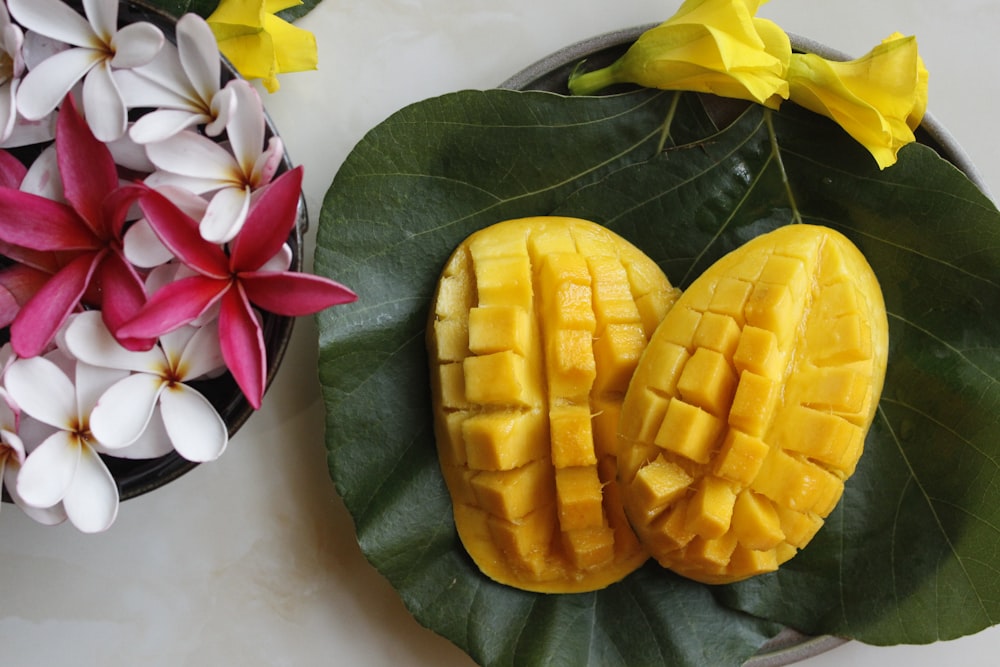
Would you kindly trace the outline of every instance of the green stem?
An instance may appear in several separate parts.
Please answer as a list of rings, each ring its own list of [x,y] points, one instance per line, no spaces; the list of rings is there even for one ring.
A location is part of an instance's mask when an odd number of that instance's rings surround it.
[[[776,160],[790,205],[792,211],[793,223],[801,224],[803,222],[802,217],[795,200],[784,164],[773,123],[773,115],[771,109],[765,109],[764,116],[768,130],[772,153]]]
[[[670,132],[673,120],[676,114],[681,94],[681,91],[676,91],[673,97],[662,127],[660,138],[657,148],[656,154],[660,154],[664,149],[666,143],[670,136]]]
[[[589,72],[579,73],[584,63],[581,63],[568,78],[568,87],[572,95],[592,95],[603,89],[619,82],[617,78],[616,71],[614,64]]]

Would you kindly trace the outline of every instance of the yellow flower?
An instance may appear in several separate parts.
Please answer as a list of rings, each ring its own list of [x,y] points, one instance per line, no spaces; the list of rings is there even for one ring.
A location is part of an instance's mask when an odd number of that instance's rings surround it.
[[[675,15],[660,25],[643,33],[622,57],[607,67],[587,73],[574,73],[569,80],[570,91],[575,94],[592,94],[608,86],[619,83],[631,83],[653,88],[704,92],[726,97],[750,100],[776,109],[789,92],[785,77],[791,53],[789,37],[773,22],[754,17],[757,9],[765,0],[685,0]]]
[[[277,74],[281,73],[316,69],[318,60],[316,43],[314,35],[277,17],[275,13],[293,6],[302,4],[301,0],[222,0],[216,9],[207,19],[222,53],[246,79],[261,79],[268,92],[273,92],[279,89]]]
[[[916,39],[895,33],[861,58],[845,62],[830,61],[813,54],[793,54],[789,67],[790,100],[812,111],[833,119],[856,140],[872,153],[881,169],[895,164],[899,148],[915,140],[913,132],[919,125],[927,107],[928,73],[918,53]]]

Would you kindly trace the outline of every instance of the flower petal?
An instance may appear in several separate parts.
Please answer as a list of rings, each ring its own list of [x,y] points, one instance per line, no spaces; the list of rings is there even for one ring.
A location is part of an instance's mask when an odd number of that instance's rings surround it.
[[[80,362],[74,359],[71,363],[71,371],[75,386],[76,400],[76,412],[81,422],[85,421],[98,403],[102,395],[114,384],[129,376],[129,372],[125,370],[96,366]]]
[[[209,116],[187,110],[161,108],[144,115],[133,124],[129,130],[129,134],[134,141],[140,144],[149,144],[163,141],[186,129],[211,121]]]
[[[126,447],[114,450],[113,455],[120,458],[135,459],[146,459],[157,458],[171,453],[174,449],[163,423],[159,410],[154,410],[148,423],[139,438]]]
[[[310,274],[286,272],[279,273],[267,272],[240,273],[240,281],[250,301],[260,308],[279,315],[298,316],[316,313],[328,307],[354,302],[357,298],[356,294],[344,285],[323,277]]]
[[[174,257],[170,251],[158,238],[146,219],[140,219],[128,228],[123,239],[123,249],[126,259],[138,268],[151,268],[168,262]]]
[[[0,187],[18,189],[27,172],[27,168],[20,161],[7,151],[0,151]]]
[[[284,145],[280,137],[272,136],[268,141],[266,149],[260,153],[251,171],[250,180],[257,188],[271,182],[280,167],[285,157],[284,152]]]
[[[60,429],[72,427],[71,421],[76,418],[76,403],[75,390],[72,382],[62,370],[52,362],[40,357],[16,359],[8,368],[4,377],[6,388],[10,396],[23,412],[44,423]]]
[[[6,188],[0,188],[0,239],[8,243],[39,251],[68,250],[95,250],[99,245],[99,241],[81,218],[68,206],[41,196]]]
[[[39,507],[50,507],[61,501],[67,493],[79,466],[81,447],[75,434],[60,430],[50,436],[29,454],[18,475],[16,488],[17,492],[28,505]]]
[[[218,279],[226,279],[229,275],[229,261],[222,249],[215,245],[205,242],[199,234],[196,222],[161,192],[150,190],[140,199],[140,208],[154,231],[167,248],[184,263],[200,273]]]
[[[237,272],[257,270],[275,255],[287,239],[296,222],[302,181],[303,169],[301,165],[284,173],[259,193],[247,216],[243,233],[236,237],[231,248],[230,266]]]
[[[194,333],[190,335],[180,352],[179,358],[174,366],[177,376],[183,381],[189,381],[205,376],[225,367],[219,339],[217,320],[195,329]],[[172,356],[168,351],[168,356]]]
[[[85,311],[75,315],[66,328],[62,340],[68,351],[79,360],[90,365],[131,371],[150,372],[162,372],[166,363],[163,352],[157,347],[144,351],[132,351],[121,346],[109,331],[99,311]]]
[[[137,314],[146,301],[146,296],[143,282],[133,266],[129,263],[117,252],[109,252],[100,264],[97,276],[97,280],[101,290],[101,310],[104,321],[110,329],[115,331],[123,324]],[[155,343],[155,339],[143,339],[131,340],[119,339],[120,343],[130,349],[148,349]]]
[[[307,30],[294,25],[274,15],[269,15],[264,17],[264,29],[271,35],[274,46],[274,53],[277,66],[279,72],[292,72],[316,69],[318,64],[318,55],[315,35]]]
[[[82,0],[83,7],[85,15],[94,33],[104,44],[108,43],[117,29],[118,3],[114,0]]]
[[[15,95],[19,80],[15,80],[4,83],[0,83],[0,141],[3,141],[10,137],[13,132],[17,118],[16,99]]]
[[[221,66],[221,59],[215,38],[206,21],[195,13],[187,13],[179,19],[176,26],[176,32],[179,56],[184,71],[200,97],[205,102],[211,101],[219,89]]]
[[[255,409],[260,408],[265,390],[266,376],[266,352],[260,324],[238,284],[235,289],[228,290],[221,301],[219,324],[219,333],[222,351],[226,364],[251,406]]]
[[[27,516],[35,521],[44,525],[56,525],[65,521],[66,517],[62,504],[58,503],[50,507],[38,508],[27,504],[17,491],[17,478],[20,472],[21,466],[12,461],[8,461],[7,465],[3,466],[3,484],[13,501]]]
[[[150,159],[159,169],[190,177],[212,180],[221,185],[234,182],[238,173],[238,166],[232,154],[217,143],[192,131],[183,131],[166,140],[149,145],[147,149]]]
[[[76,83],[103,58],[99,52],[89,49],[72,48],[58,53],[46,59],[24,76],[18,89],[17,101],[19,110],[22,116],[29,120],[41,120],[50,113],[60,104]]]
[[[83,103],[88,122],[95,136],[103,142],[109,142],[120,138],[127,130],[127,109],[112,72],[110,62],[103,60],[95,65],[85,77],[83,88]]]
[[[180,109],[196,111],[195,92],[184,83],[185,76],[172,45],[167,43],[154,60],[149,64],[141,67],[114,71],[115,77],[127,106],[131,108],[139,107]]]
[[[235,110],[227,126],[227,133],[237,162],[242,173],[248,175],[252,173],[256,162],[264,146],[265,121],[263,107],[259,96],[246,80],[235,79],[226,86],[233,91],[236,101]]]
[[[105,464],[95,451],[86,445],[81,452],[76,472],[63,500],[63,504],[69,521],[79,530],[86,533],[94,533],[103,531],[110,527],[117,516],[119,504],[119,494],[116,482]]]
[[[199,230],[202,238],[212,243],[222,244],[231,241],[238,234],[246,219],[250,206],[252,192],[251,187],[247,186],[243,188],[231,187],[221,189],[213,196],[199,225]]]
[[[119,182],[113,158],[104,143],[97,138],[84,118],[79,114],[73,96],[68,96],[59,112],[57,122],[56,151],[58,164],[66,199],[95,233],[102,236],[103,226],[102,203],[106,196],[118,187]],[[101,69],[95,69],[88,78],[92,77]]]
[[[161,376],[148,373],[135,373],[112,385],[100,397],[90,416],[90,428],[95,438],[107,449],[113,450],[125,447],[136,441],[146,428],[161,392],[167,383]]]
[[[166,389],[160,396],[160,411],[166,428],[174,447],[181,456],[190,461],[205,462],[217,459],[224,451],[228,442],[228,431],[225,423],[212,404],[200,393],[187,385],[176,383]]]
[[[111,66],[117,68],[130,68],[142,66],[151,62],[163,46],[165,39],[162,32],[151,23],[141,21],[124,26],[118,30],[110,42],[115,54],[110,62]]]
[[[12,344],[19,357],[33,357],[43,352],[74,308],[76,308],[90,281],[99,259],[100,255],[96,253],[87,253],[79,256],[50,278],[47,282],[23,307],[10,327]]]
[[[278,253],[277,252],[274,256],[258,269],[259,271],[284,272],[290,269],[293,258],[293,252],[288,243],[284,243]]]
[[[98,49],[100,43],[88,21],[64,2],[57,0],[8,0],[8,11],[26,29],[66,43]]]
[[[5,327],[10,325],[24,304],[41,289],[52,275],[32,267],[19,264],[14,264],[0,269],[0,327]]]
[[[191,322],[213,305],[229,288],[228,282],[203,277],[199,275],[186,278],[165,285],[152,295],[145,305],[134,318],[125,324],[115,332],[117,338],[153,338]]]

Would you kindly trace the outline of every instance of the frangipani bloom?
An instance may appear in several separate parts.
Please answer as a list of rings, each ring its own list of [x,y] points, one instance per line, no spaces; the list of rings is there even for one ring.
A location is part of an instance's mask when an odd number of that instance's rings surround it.
[[[257,93],[245,80],[235,80],[226,87],[234,95],[235,105],[226,127],[231,150],[201,134],[188,130],[180,132],[167,139],[147,145],[147,154],[158,170],[145,180],[146,184],[155,188],[167,185],[178,186],[199,194],[211,195],[210,203],[200,223],[200,232],[206,240],[216,243],[228,243],[239,233],[248,212],[253,192],[271,181],[283,158],[283,145],[279,138],[272,136],[265,145],[265,115]]]
[[[103,316],[110,327],[116,327],[132,315],[145,300],[142,281],[134,267],[123,256],[121,235],[128,209],[142,190],[141,186],[120,186],[115,166],[106,146],[94,137],[69,96],[58,114],[56,151],[66,204],[12,188],[0,187],[0,241],[29,251],[59,253],[61,266],[17,314],[11,326],[11,343],[19,357],[33,357],[44,351],[67,318],[84,301],[101,307]]]
[[[276,74],[315,69],[318,61],[316,41],[314,35],[275,16],[276,12],[302,4],[301,0],[222,0],[207,21],[216,37],[221,51],[241,74],[248,79],[261,79],[268,92],[275,92],[280,86]]]
[[[260,193],[249,213],[242,231],[231,244],[228,254],[216,244],[208,242],[199,235],[192,221],[162,194],[152,190],[139,201],[143,213],[160,239],[195,275],[166,284],[153,294],[135,317],[113,332],[119,338],[155,338],[195,320],[217,304],[219,308],[218,326],[222,355],[232,375],[252,406],[259,408],[266,386],[266,353],[260,324],[254,306],[278,315],[296,316],[314,313],[327,307],[353,301],[357,297],[351,290],[331,280],[310,274],[262,269],[280,252],[295,223],[303,169],[298,166],[276,179]]]
[[[788,83],[784,80],[792,48],[788,37],[775,23],[754,17],[758,7],[765,0],[686,0],[672,18],[642,34],[621,58],[605,68],[585,73],[574,73],[569,80],[570,92],[581,95],[592,94],[608,86],[619,83],[632,83],[652,88],[710,93],[724,97],[751,100],[775,109],[788,94]]]
[[[136,121],[128,131],[135,142],[144,144],[163,140],[182,130],[197,125],[203,125],[205,134],[216,137],[224,130],[236,101],[230,89],[221,87],[221,58],[215,38],[207,23],[198,15],[190,13],[181,16],[176,25],[176,48],[168,42],[154,60],[147,65],[119,73],[118,80],[127,84],[123,86],[126,104],[130,107],[154,107]]]
[[[39,253],[0,242],[0,254],[15,262],[0,268],[0,327],[6,327],[10,325],[22,307],[48,280],[59,268],[55,256],[50,253]],[[0,150],[0,188],[19,189],[28,171],[21,162],[5,151]]]
[[[916,38],[894,33],[864,56],[855,60],[844,62],[831,61],[813,54],[793,54],[789,68],[790,100],[812,111],[833,119],[856,140],[871,152],[882,169],[895,163],[901,147],[915,140],[913,132],[919,125],[926,110],[928,90],[928,73],[918,53]]]
[[[72,47],[57,53],[38,64],[25,75],[18,91],[18,107],[22,115],[29,120],[40,120],[52,112],[63,100],[79,80],[83,79],[83,108],[96,136],[103,141],[115,140],[125,132],[127,124],[126,107],[113,73],[114,69],[141,66],[151,61],[163,45],[164,37],[161,31],[150,23],[139,22],[117,29],[118,0],[83,0],[86,19],[61,0],[8,0],[8,7],[12,16],[27,29],[68,44]]]
[[[13,131],[17,119],[16,100],[16,90],[24,70],[24,64],[21,52],[24,36],[19,27],[13,24],[4,4],[0,2],[0,142],[7,140]]]
[[[26,456],[25,446],[17,432],[20,419],[20,414],[6,390],[0,388],[0,483],[17,506],[34,520],[47,525],[55,525],[65,520],[66,516],[61,504],[45,508],[36,508],[27,504],[17,491],[17,479]]]
[[[112,383],[122,377],[123,372],[97,368],[78,362],[70,363],[72,377],[68,376],[52,359],[40,356],[27,359],[16,359],[7,370],[4,379],[7,392],[23,413],[52,428],[53,432],[28,454],[17,476],[17,492],[26,504],[40,508],[49,508],[61,503],[70,521],[82,532],[97,532],[105,530],[113,523],[117,515],[119,500],[117,484],[99,454],[100,447],[89,428],[90,413],[99,395]]]
[[[146,351],[130,351],[121,346],[110,333],[98,313],[89,311],[76,315],[66,329],[63,340],[67,350],[78,359],[91,365],[133,371],[130,375],[110,386],[101,396],[90,417],[90,431],[105,446],[118,448],[130,445],[141,437],[158,407],[169,442],[187,460],[202,462],[214,460],[222,454],[228,442],[227,426],[212,404],[200,393],[185,383],[221,369],[223,362],[215,326],[181,328],[163,335],[158,345]]]

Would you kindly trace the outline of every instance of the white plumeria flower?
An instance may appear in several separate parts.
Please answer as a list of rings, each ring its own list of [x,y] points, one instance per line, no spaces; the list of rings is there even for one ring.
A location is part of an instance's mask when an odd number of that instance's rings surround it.
[[[23,45],[24,37],[20,28],[12,23],[5,6],[0,2],[0,142],[6,141],[11,135],[14,129],[17,118],[16,101],[16,90],[24,70],[24,64],[21,51]]]
[[[229,87],[221,88],[221,58],[215,37],[206,21],[196,14],[188,13],[181,17],[176,24],[177,46],[168,42],[154,60],[147,65],[121,72],[118,78],[126,92],[126,104],[130,107],[153,107],[153,111],[145,114],[130,128],[129,133],[133,140],[142,144],[164,140],[185,129],[202,124],[207,136],[218,136],[223,131],[236,103],[235,95]]]
[[[42,120],[57,107],[79,80],[83,79],[83,110],[94,134],[101,141],[111,141],[123,135],[127,127],[127,111],[123,97],[113,73],[115,69],[126,69],[148,64],[160,50],[165,40],[161,31],[148,22],[136,22],[117,29],[118,0],[82,0],[86,19],[60,0],[8,0],[9,13],[25,28],[72,46],[45,59],[25,74],[17,93],[17,104],[21,115],[30,120]]]
[[[182,131],[165,140],[147,145],[147,154],[157,170],[144,181],[155,189],[165,185],[175,185],[200,194],[211,195],[209,204],[198,229],[205,240],[215,243],[226,243],[236,236],[245,221],[254,191],[272,180],[283,159],[283,144],[277,136],[272,136],[265,145],[265,115],[258,93],[245,80],[235,80],[226,86],[233,91],[236,103],[225,127],[231,150],[207,137],[190,130]]]
[[[202,462],[214,460],[222,454],[228,442],[227,425],[212,405],[201,393],[184,383],[206,375],[224,366],[217,333],[213,326],[182,328],[161,337],[160,344],[147,351],[130,351],[121,346],[107,329],[98,312],[84,312],[77,315],[65,330],[63,342],[70,353],[89,364],[133,372],[108,388],[99,399],[91,415],[90,430],[106,446],[125,447],[136,441],[145,431],[157,408],[170,441],[177,452],[188,460]]]
[[[7,392],[23,413],[52,428],[52,433],[38,444],[27,456],[17,477],[16,491],[27,505],[40,508],[52,508],[61,502],[68,518],[81,532],[100,532],[110,527],[117,516],[119,501],[118,486],[99,453],[99,448],[90,429],[90,415],[98,396],[109,386],[123,376],[123,372],[93,367],[81,362],[72,363],[72,379],[48,356],[16,359],[7,370],[4,379]]]
[[[26,514],[37,522],[47,525],[55,525],[66,520],[66,514],[61,503],[45,508],[36,508],[27,504],[17,491],[17,478],[26,456],[26,450],[22,439],[18,434],[19,415],[6,390],[0,388],[0,479],[11,500]]]

